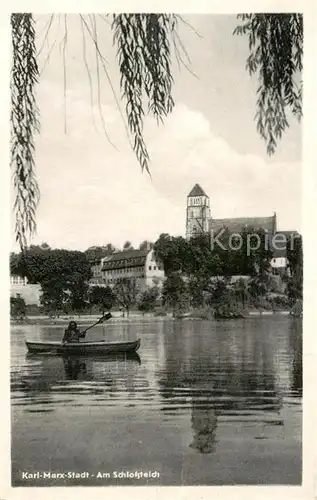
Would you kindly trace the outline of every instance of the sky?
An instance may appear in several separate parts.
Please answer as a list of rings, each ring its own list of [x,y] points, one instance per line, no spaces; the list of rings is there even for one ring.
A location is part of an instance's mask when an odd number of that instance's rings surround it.
[[[37,216],[37,234],[32,240],[33,244],[47,242],[53,247],[83,250],[91,246],[111,243],[120,248],[128,239],[135,245],[146,239],[154,242],[162,232],[184,236],[186,197],[195,183],[199,183],[209,196],[212,217],[269,216],[276,212],[279,230],[301,230],[301,127],[294,118],[290,120],[291,126],[282,139],[274,156],[269,159],[264,142],[257,133],[254,120],[257,82],[245,69],[248,47],[247,40],[232,34],[236,21],[235,16],[205,15],[183,16],[190,25],[180,23],[180,36],[190,58],[190,67],[195,76],[184,67],[173,66],[175,108],[162,127],[149,117],[145,118],[144,133],[151,160],[150,167],[151,177],[141,169],[129,144],[122,119],[107,78],[100,69],[100,105],[106,129],[115,148],[108,140],[103,131],[98,101],[95,55],[91,41],[86,38],[87,60],[91,73],[93,100],[83,57],[83,41],[80,20],[77,15],[67,15],[68,39],[66,54],[66,100],[64,96],[63,52],[61,43],[64,35],[64,18],[56,15],[47,39],[43,45],[48,16],[37,16],[39,59],[41,74],[38,92],[38,99],[41,116],[41,132],[36,141],[36,166],[41,195]],[[120,100],[118,67],[109,23],[98,17],[97,24],[99,44],[106,59],[107,72],[117,96]]]

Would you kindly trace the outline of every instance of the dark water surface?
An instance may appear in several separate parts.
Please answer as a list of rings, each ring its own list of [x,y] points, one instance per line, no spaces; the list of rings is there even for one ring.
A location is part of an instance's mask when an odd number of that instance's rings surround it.
[[[140,357],[131,359],[86,357],[65,359],[51,356],[26,356],[25,338],[35,340],[56,340],[61,338],[63,328],[51,326],[12,326],[12,484],[16,486],[101,485],[222,485],[245,484],[301,484],[302,382],[302,340],[301,323],[288,317],[278,315],[221,322],[187,320],[179,321],[153,321],[125,324],[110,324],[94,329],[90,335],[92,339],[106,337],[110,340],[131,340],[141,337]],[[132,474],[136,472],[149,473],[152,477],[116,478],[116,473]],[[65,478],[54,478],[48,474],[57,472],[66,474]],[[38,472],[40,477],[32,479],[28,474]],[[75,473],[86,473],[80,478],[73,477]]]

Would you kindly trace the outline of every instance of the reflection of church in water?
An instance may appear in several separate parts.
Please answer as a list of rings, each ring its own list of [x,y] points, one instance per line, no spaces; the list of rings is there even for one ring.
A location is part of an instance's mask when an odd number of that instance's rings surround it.
[[[214,451],[216,436],[217,419],[216,410],[211,406],[205,403],[201,403],[200,399],[193,397],[192,399],[191,422],[193,433],[193,440],[190,447],[204,454],[210,453]]]
[[[284,425],[283,397],[296,391],[300,394],[301,362],[299,345],[301,337],[297,331],[292,332],[292,324],[287,328],[282,343],[276,339],[273,332],[269,333],[266,328],[266,323],[258,323],[258,330],[249,334],[243,328],[238,333],[228,330],[225,334],[215,326],[213,331],[204,332],[204,323],[186,323],[176,322],[172,325],[166,325],[163,335],[165,357],[164,364],[158,374],[160,396],[165,401],[161,411],[177,416],[175,412],[188,413],[192,433],[187,444],[191,449],[202,454],[213,453],[217,447],[217,435],[221,425],[233,417],[234,425],[242,426],[254,424],[256,429],[259,421],[274,425]],[[282,364],[285,357],[290,368],[290,373],[285,374]],[[276,351],[284,353],[276,358]],[[282,384],[280,378],[281,374],[283,378]]]

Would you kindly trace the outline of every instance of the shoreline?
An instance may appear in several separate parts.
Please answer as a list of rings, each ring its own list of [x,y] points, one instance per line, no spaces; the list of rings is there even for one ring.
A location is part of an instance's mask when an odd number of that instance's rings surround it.
[[[101,317],[96,315],[88,315],[77,316],[76,315],[67,317],[63,316],[53,319],[46,316],[30,316],[22,320],[10,319],[10,325],[63,325],[67,324],[71,321],[75,321],[79,324],[86,325],[96,321]],[[100,324],[126,323],[153,321],[158,322],[166,320],[180,321],[197,320],[207,320],[191,313],[185,317],[173,318],[172,313],[167,313],[163,316],[156,316],[152,313],[140,314],[131,313],[129,317],[125,316],[124,317],[120,314],[113,313],[113,317],[108,321]],[[273,315],[286,316],[291,316],[290,311],[284,310],[278,311],[250,311],[242,318],[230,318],[231,320],[236,319],[246,319],[250,317],[275,316]],[[219,319],[214,319],[215,321],[219,321]]]

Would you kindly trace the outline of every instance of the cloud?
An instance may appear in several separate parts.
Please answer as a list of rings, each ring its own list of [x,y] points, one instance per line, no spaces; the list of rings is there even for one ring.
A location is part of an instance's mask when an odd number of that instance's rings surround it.
[[[210,196],[212,212],[215,217],[262,215],[269,215],[276,211],[281,224],[289,228],[300,227],[301,181],[301,165],[297,162],[291,163],[266,161],[256,155],[242,155],[237,152],[222,138],[216,135],[203,114],[189,109],[183,105],[177,107],[173,116],[167,121],[163,132],[151,140],[149,147],[152,153],[153,165],[153,178],[158,191],[179,205],[185,202],[185,197],[193,185],[198,182]]]

